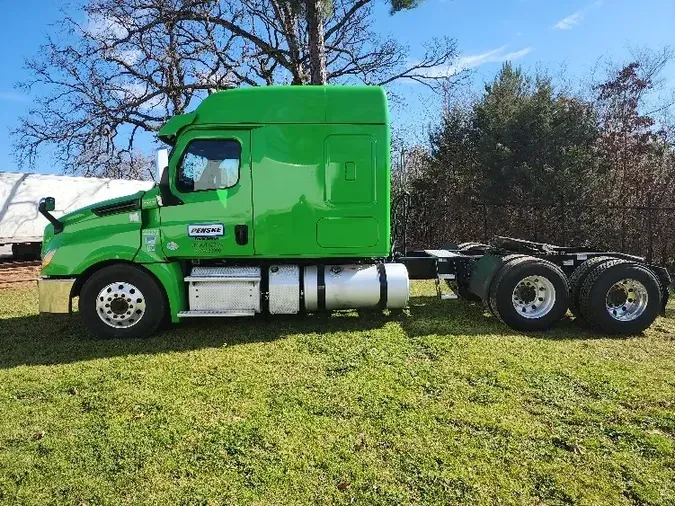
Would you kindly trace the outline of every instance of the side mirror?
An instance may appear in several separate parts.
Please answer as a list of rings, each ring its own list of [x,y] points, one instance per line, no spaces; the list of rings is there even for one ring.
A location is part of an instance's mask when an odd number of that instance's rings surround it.
[[[55,199],[52,197],[45,197],[47,198],[42,198],[39,203],[39,210],[41,211],[52,212],[55,210]]]
[[[168,167],[169,159],[169,153],[168,149],[163,148],[161,149],[157,149],[155,155],[155,182],[158,183],[161,181],[162,174],[164,170]]]
[[[54,233],[56,234],[60,233],[63,229],[63,223],[61,222],[51,214],[55,209],[55,200],[52,196],[40,199],[38,207],[38,211],[44,216],[53,224],[54,228]]]

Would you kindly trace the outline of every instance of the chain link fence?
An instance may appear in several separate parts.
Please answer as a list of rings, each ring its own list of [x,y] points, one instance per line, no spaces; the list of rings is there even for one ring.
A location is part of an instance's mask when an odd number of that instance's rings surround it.
[[[487,241],[495,235],[509,236],[539,242],[562,245],[585,246],[605,251],[619,251],[644,257],[650,261],[667,267],[675,273],[675,207],[652,206],[648,201],[644,206],[599,205],[571,205],[562,200],[545,205],[524,203],[463,201],[459,199],[448,199],[444,204],[445,211],[440,212],[422,198],[412,196],[408,213],[407,240],[408,248],[440,247],[444,244],[471,241]]]

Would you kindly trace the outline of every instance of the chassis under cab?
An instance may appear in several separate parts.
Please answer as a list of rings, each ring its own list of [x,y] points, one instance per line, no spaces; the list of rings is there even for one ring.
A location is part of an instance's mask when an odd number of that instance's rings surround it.
[[[186,295],[187,307],[176,314],[180,319],[200,317],[234,317],[253,316],[257,314],[288,315],[309,312],[364,308],[401,309],[406,308],[409,297],[409,280],[405,265],[398,263],[372,263],[328,264],[310,264],[304,265],[279,263],[259,265],[185,265],[187,273],[182,282]],[[117,264],[102,268],[84,282],[80,291],[79,308],[86,325],[98,336],[116,338],[149,336],[157,330],[167,315],[168,309],[161,285],[141,267],[128,264]]]

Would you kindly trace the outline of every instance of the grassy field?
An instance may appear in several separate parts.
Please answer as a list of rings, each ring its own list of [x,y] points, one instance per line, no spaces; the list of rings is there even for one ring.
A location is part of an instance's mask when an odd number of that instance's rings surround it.
[[[36,316],[36,291],[31,287],[0,290],[0,503],[5,504],[483,504],[675,504],[675,306],[644,335],[626,339],[598,338],[567,320],[551,333],[526,335],[511,332],[474,305],[435,300],[432,284],[417,284],[409,315],[388,316],[367,312],[291,318],[186,322],[148,340],[98,341],[88,336],[76,317]]]

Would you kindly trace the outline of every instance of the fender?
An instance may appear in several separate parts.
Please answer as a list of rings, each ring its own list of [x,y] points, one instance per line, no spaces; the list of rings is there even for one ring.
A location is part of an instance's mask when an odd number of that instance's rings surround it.
[[[153,275],[157,278],[167,296],[171,320],[174,324],[181,321],[178,316],[178,313],[187,309],[187,303],[183,272],[181,266],[178,262],[170,262],[166,263],[158,263],[140,264],[145,268]]]
[[[468,290],[479,297],[483,300],[487,300],[489,296],[490,286],[495,275],[504,264],[503,257],[492,255],[485,255],[475,263],[473,272],[471,275]]]

